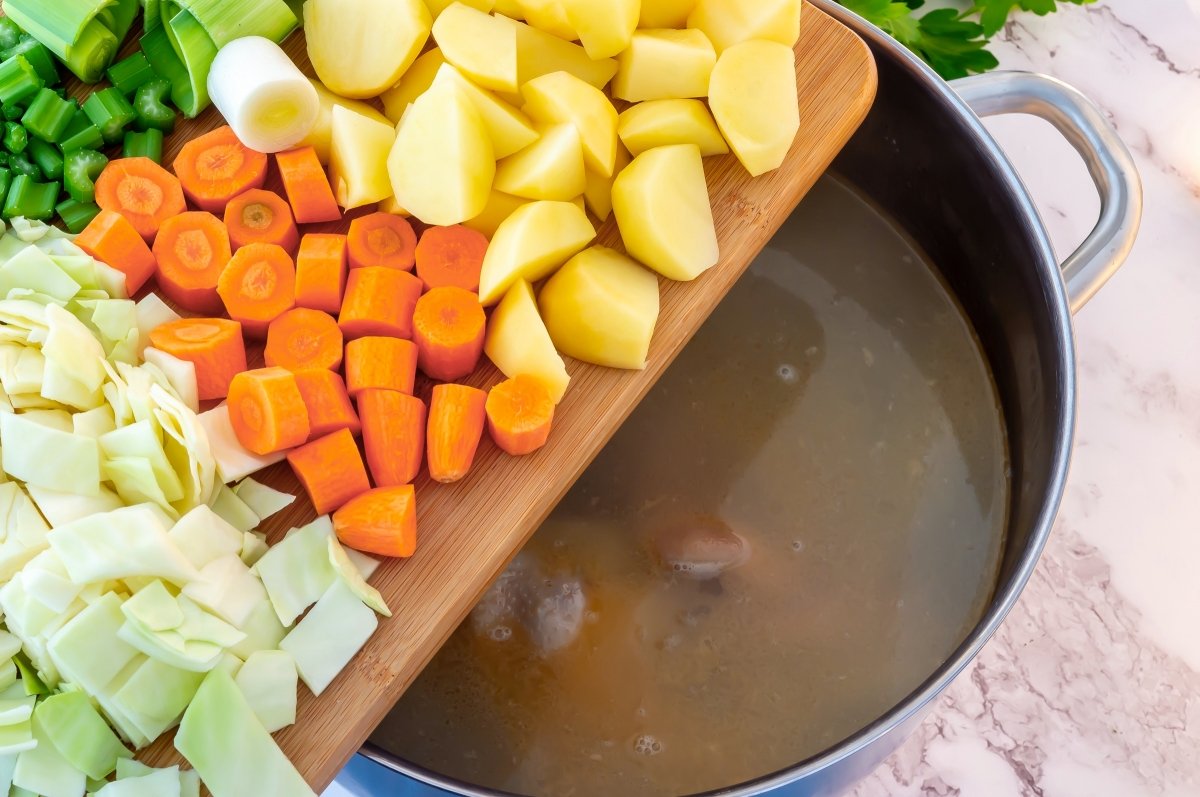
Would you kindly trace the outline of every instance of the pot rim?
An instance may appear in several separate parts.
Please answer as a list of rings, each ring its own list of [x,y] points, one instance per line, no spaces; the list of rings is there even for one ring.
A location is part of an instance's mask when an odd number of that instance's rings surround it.
[[[1056,369],[1064,383],[1056,411],[1061,431],[1055,444],[1046,493],[1027,543],[1011,577],[998,586],[983,617],[950,657],[916,688],[876,720],[823,751],[786,768],[741,783],[696,794],[689,797],[746,797],[767,792],[810,776],[864,750],[923,711],[930,702],[939,697],[977,655],[1007,617],[1033,573],[1052,530],[1065,489],[1075,429],[1076,367],[1071,311],[1058,262],[1035,204],[1006,154],[962,98],[926,64],[876,26],[832,0],[806,0],[849,27],[874,47],[889,51],[901,67],[930,87],[948,110],[960,117],[984,155],[990,160],[997,177],[1028,222],[1024,231],[1041,255],[1036,266],[1041,272],[1052,321],[1057,328],[1058,347]],[[469,797],[524,797],[510,792],[486,789],[459,781],[402,760],[367,741],[361,753],[384,767],[433,787]]]

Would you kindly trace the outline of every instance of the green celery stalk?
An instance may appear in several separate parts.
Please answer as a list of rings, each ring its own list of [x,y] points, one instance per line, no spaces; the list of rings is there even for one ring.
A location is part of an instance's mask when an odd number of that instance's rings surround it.
[[[95,198],[95,187],[94,182],[108,163],[108,159],[98,151],[85,149],[72,151],[66,154],[64,169],[64,187],[70,197],[80,203],[93,202]]]
[[[3,105],[1,110],[4,121],[18,121],[24,113],[24,108],[14,103],[13,104]]]
[[[127,96],[132,96],[140,86],[158,77],[143,52],[137,52],[109,67],[106,73],[109,82],[123,94]]]
[[[12,172],[7,168],[0,168],[0,207],[2,207],[4,198],[7,196],[13,177]]]
[[[34,137],[29,143],[29,154],[31,158],[48,180],[58,181],[62,180],[64,161],[63,156],[55,145]]]
[[[134,101],[134,108],[136,113],[135,128],[141,131],[155,128],[169,134],[174,128],[176,115],[174,110],[166,105],[164,100],[172,88],[170,82],[162,78],[156,78],[138,87]]]
[[[14,175],[25,175],[35,179],[39,178],[41,174],[39,167],[27,158],[22,152],[18,154],[9,154],[8,163],[10,169]]]
[[[143,26],[144,30],[148,32],[161,26],[160,5],[160,0],[141,0],[144,12]]]
[[[58,142],[64,154],[77,149],[100,149],[104,144],[103,136],[100,131],[81,109],[77,109],[74,114],[72,120],[63,134],[62,139]]]
[[[4,134],[2,142],[5,149],[12,154],[21,154],[27,149],[28,143],[28,133],[24,127],[20,124],[15,122],[6,122],[4,125]]]
[[[81,105],[90,120],[100,131],[106,143],[114,143],[122,138],[124,129],[137,117],[133,107],[121,92],[114,88],[107,88],[95,92]]]
[[[142,131],[126,131],[123,144],[122,157],[146,157],[161,165],[163,144],[163,131],[153,128]]]
[[[100,212],[99,206],[94,203],[80,203],[68,197],[56,206],[57,213],[70,233],[77,234],[83,230]]]
[[[43,87],[44,83],[28,59],[21,55],[17,55],[0,62],[0,102],[7,106],[14,106],[20,104]]]
[[[8,17],[0,17],[0,50],[9,48],[17,45],[23,33],[19,26]]]
[[[63,135],[73,118],[75,107],[72,102],[61,98],[50,89],[44,88],[39,90],[21,119],[21,123],[26,129],[30,133],[46,142],[57,143]]]
[[[60,184],[38,182],[26,175],[19,175],[13,180],[0,215],[7,220],[20,216],[44,221],[52,217],[60,189]]]
[[[0,61],[16,55],[23,55],[30,63],[38,74],[47,85],[57,85],[60,81],[56,63],[52,53],[43,45],[28,34],[22,36],[16,45],[0,50]]]

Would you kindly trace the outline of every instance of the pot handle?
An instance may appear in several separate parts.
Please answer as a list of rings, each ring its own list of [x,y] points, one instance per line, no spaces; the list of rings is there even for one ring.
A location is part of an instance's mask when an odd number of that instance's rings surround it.
[[[1015,113],[1031,114],[1047,120],[1060,132],[1082,157],[1100,194],[1101,208],[1098,223],[1080,246],[1061,264],[1072,313],[1078,311],[1124,263],[1132,247],[1140,224],[1142,209],[1142,190],[1138,170],[1128,150],[1099,108],[1078,90],[1052,77],[1028,72],[1003,71],[957,79],[950,84],[979,117]]]

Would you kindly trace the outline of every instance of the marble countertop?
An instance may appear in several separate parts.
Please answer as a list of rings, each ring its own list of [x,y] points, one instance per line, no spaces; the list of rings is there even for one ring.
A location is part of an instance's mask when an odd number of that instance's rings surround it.
[[[997,635],[942,699],[915,736],[854,792],[855,797],[1110,797],[1192,797],[1200,793],[1200,369],[1200,9],[1200,0],[1102,0],[1096,5],[1065,8],[1053,16],[1015,15],[993,48],[1003,68],[1042,71],[1074,85],[1101,105],[1134,154],[1144,181],[1145,213],[1139,240],[1123,270],[1075,318],[1079,367],[1078,429],[1069,484],[1054,534],[1025,593]],[[1100,205],[1080,160],[1043,121],[1012,116],[987,123],[1013,160],[1039,206],[1060,257],[1069,254],[1092,226]]]

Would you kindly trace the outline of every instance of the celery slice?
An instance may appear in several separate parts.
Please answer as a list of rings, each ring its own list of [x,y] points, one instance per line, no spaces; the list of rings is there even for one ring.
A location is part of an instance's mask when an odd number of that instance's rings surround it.
[[[58,753],[73,767],[83,772],[88,778],[103,779],[113,772],[119,759],[131,756],[129,752],[94,708],[84,691],[72,691],[50,696],[41,702],[37,710],[40,728]]]
[[[28,492],[40,512],[52,527],[64,525],[90,515],[108,512],[119,508],[123,505],[118,496],[106,487],[102,486],[98,496],[85,496],[28,485]],[[86,413],[75,415],[76,419]],[[0,571],[0,579],[4,575]]]
[[[213,561],[227,555],[240,553],[242,541],[241,533],[231,526],[206,505],[200,505],[191,510],[178,520],[169,533],[171,537],[179,548],[197,569],[201,569]]]
[[[250,452],[238,442],[229,419],[227,404],[222,404],[198,416],[211,446],[219,478],[226,483],[237,481],[273,464],[282,461],[286,456],[285,452],[262,456]]]
[[[260,521],[277,513],[293,503],[296,499],[295,495],[274,489],[251,478],[247,477],[233,487],[234,491],[258,517]]]
[[[365,604],[379,613],[387,617],[393,616],[381,594],[367,583],[361,572],[349,557],[346,550],[333,535],[328,540],[328,554],[331,563],[346,586]]]
[[[194,768],[214,797],[244,797],[248,795],[271,795],[275,797],[317,797],[261,724],[230,676],[221,670],[214,670],[206,678],[184,715],[174,741],[175,747]]]
[[[199,401],[195,367],[193,363],[179,359],[167,353],[152,347],[147,347],[142,353],[143,358],[148,362],[161,369],[169,381],[171,387],[188,408],[195,412],[199,412]]]
[[[33,737],[37,742],[36,746],[20,753],[14,770],[13,781],[14,785],[28,790],[44,797],[81,797],[86,786],[86,775],[61,755],[53,744],[41,720],[40,708],[34,715],[32,725]]]
[[[298,678],[295,664],[290,654],[281,650],[265,650],[255,652],[249,656],[235,678],[235,682],[253,711],[270,734],[296,722],[296,715]]]
[[[212,503],[212,507],[215,512],[235,528],[242,532],[248,531],[256,527],[259,522],[259,517],[228,486],[222,484],[217,489],[217,494]]]
[[[6,473],[33,485],[91,496],[100,495],[100,469],[99,448],[96,440],[48,428],[15,414],[0,414],[0,440],[3,444],[0,460]]]
[[[376,614],[359,599],[343,581],[338,579],[280,643],[280,649],[288,652],[293,656],[299,676],[314,694],[318,697],[358,652],[374,632],[378,624]]]
[[[336,572],[329,560],[327,540],[333,536],[332,524],[327,516],[322,516],[308,525],[296,530],[274,546],[256,563],[255,568],[283,625],[290,626],[305,609],[323,596],[337,578]]]
[[[142,504],[88,517],[57,528],[45,535],[51,547],[57,551],[73,580],[81,583],[134,576],[158,577],[182,585],[195,578],[199,573],[171,539],[163,514],[149,505]]]
[[[91,797],[181,797],[181,783],[178,765],[169,768],[156,770],[144,775],[120,779],[107,784]]]
[[[184,587],[181,593],[238,629],[243,626],[257,605],[269,601],[262,583],[249,569],[236,554],[228,554],[210,562],[200,570],[199,577]]]

